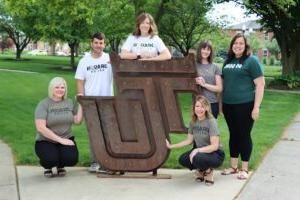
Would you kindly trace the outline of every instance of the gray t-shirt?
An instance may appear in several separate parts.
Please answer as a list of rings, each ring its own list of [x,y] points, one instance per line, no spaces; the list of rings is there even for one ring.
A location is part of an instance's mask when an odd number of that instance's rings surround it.
[[[197,148],[198,148],[210,145],[210,136],[218,136],[220,135],[219,130],[217,124],[217,122],[215,118],[211,118],[207,119],[208,118],[205,119],[200,121],[198,120],[195,122],[191,122],[188,131],[188,133],[193,135]],[[220,146],[219,144],[219,148],[221,148]]]
[[[206,83],[214,85],[216,84],[216,81],[215,77],[216,75],[220,75],[221,77],[221,71],[218,67],[218,66],[212,63],[208,64],[201,64],[197,63],[197,70],[198,76],[201,76],[205,79]],[[203,93],[201,94],[204,96],[211,102],[209,103],[214,103],[218,102],[217,93],[215,92],[210,91],[205,88],[201,88]],[[201,87],[200,85],[199,87]]]
[[[71,128],[71,127],[73,123],[73,117],[76,112],[77,112],[75,107],[71,99],[66,99],[62,101],[58,102],[53,101],[51,98],[45,98],[44,100],[40,101],[35,111],[35,119],[42,119],[46,120],[46,126],[55,133],[59,136],[63,138],[68,138],[72,137]],[[53,141],[45,137],[39,132],[37,130],[36,140],[39,141],[44,141],[42,140],[50,141],[54,142]]]

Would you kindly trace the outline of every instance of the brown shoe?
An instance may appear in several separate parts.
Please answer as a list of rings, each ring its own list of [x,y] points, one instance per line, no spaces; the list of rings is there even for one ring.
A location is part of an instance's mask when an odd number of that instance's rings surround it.
[[[221,175],[229,175],[238,173],[238,168],[236,167],[237,168],[231,167],[230,168],[224,169],[221,173]]]
[[[210,168],[204,172],[204,183],[209,186],[213,185],[214,183],[214,176],[213,171],[215,171],[211,168]]]
[[[204,171],[202,171],[198,169],[195,171],[195,181],[199,182],[203,182],[204,180]]]

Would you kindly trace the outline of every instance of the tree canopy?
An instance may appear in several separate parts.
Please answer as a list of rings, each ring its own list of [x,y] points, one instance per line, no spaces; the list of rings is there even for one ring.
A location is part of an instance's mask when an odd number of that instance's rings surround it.
[[[274,36],[277,41],[281,51],[281,59],[283,66],[283,71],[282,71],[284,75],[291,74],[300,73],[300,13],[300,0],[274,0],[270,1],[252,0],[233,0],[233,1],[243,5],[248,9],[249,13],[254,13],[261,17],[260,23],[268,30],[274,32]],[[228,0],[218,0],[215,2],[228,2]]]

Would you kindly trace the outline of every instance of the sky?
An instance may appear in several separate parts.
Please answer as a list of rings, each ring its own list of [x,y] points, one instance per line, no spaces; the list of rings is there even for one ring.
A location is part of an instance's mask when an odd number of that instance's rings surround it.
[[[215,21],[224,23],[226,21],[228,22],[227,25],[237,24],[243,22],[251,20],[258,19],[259,18],[255,15],[246,16],[244,13],[246,10],[233,2],[225,2],[227,3],[218,4],[214,5],[213,9],[207,15],[209,19]]]

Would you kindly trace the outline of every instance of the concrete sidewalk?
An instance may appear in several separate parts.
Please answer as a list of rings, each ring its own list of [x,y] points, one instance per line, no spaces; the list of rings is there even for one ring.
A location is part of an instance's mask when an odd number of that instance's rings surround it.
[[[0,200],[18,200],[19,198],[18,193],[18,189],[16,176],[16,172],[14,163],[13,156],[9,147],[0,140]]]
[[[233,176],[221,176],[220,172],[216,172],[215,183],[213,186],[207,186],[203,183],[199,183],[195,181],[191,172],[187,170],[180,170],[160,169],[157,174],[168,174],[172,175],[172,179],[143,179],[139,178],[135,179],[131,178],[99,178],[94,174],[88,173],[86,168],[68,168],[68,173],[66,177],[46,178],[42,176],[42,167],[17,166],[21,200],[81,200],[117,200],[121,199],[140,200],[169,200],[198,199],[215,200],[219,199],[226,200],[231,200],[235,198],[246,181],[239,181]]]
[[[250,179],[249,182],[242,191],[237,199],[244,200],[280,200],[284,199],[293,200],[300,200],[300,192],[299,188],[300,184],[300,119],[300,112],[290,125],[286,129],[283,135],[282,140],[277,143],[274,147],[268,154],[259,167]]]

